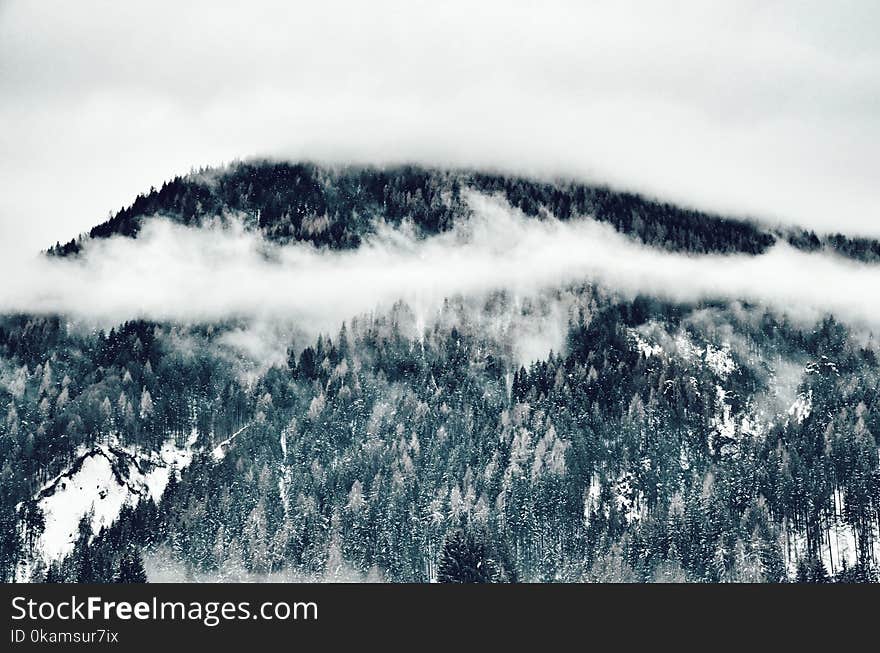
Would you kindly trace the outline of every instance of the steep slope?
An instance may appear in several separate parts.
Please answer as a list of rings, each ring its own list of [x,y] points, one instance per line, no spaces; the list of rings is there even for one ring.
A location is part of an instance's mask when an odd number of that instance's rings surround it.
[[[17,576],[19,581],[40,580],[32,577],[34,569],[43,570],[51,564],[59,562],[72,553],[77,542],[82,537],[81,524],[86,528],[85,535],[89,540],[116,521],[124,507],[136,507],[140,501],[150,500],[158,505],[172,475],[177,475],[187,467],[192,459],[191,447],[195,439],[191,438],[186,447],[178,447],[171,441],[165,443],[157,453],[139,451],[133,448],[123,448],[118,445],[100,445],[76,458],[70,467],[45,484],[27,505],[18,507],[20,512],[38,510],[41,517],[41,527],[36,534],[27,530],[28,518],[24,515],[21,522],[25,525],[23,539],[33,541],[34,557],[26,564],[18,567]]]

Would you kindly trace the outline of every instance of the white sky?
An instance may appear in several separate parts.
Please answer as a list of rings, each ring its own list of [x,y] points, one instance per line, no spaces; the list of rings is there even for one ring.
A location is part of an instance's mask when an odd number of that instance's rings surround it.
[[[880,3],[872,1],[590,2],[236,2],[0,2],[0,251],[39,249],[89,228],[151,186],[195,166],[260,155],[384,162],[400,160],[498,166],[524,172],[572,175],[656,194],[685,204],[804,224],[814,228],[880,235],[877,159],[880,123]]]

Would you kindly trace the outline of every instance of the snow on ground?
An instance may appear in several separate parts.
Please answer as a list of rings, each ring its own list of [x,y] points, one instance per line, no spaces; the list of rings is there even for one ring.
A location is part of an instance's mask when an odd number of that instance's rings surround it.
[[[683,331],[679,331],[675,336],[674,341],[675,349],[678,355],[684,360],[691,361],[700,358],[701,350],[694,345],[687,333]]]
[[[827,573],[836,574],[847,568],[853,568],[858,563],[858,553],[856,535],[852,527],[844,522],[839,511],[842,510],[842,498],[835,492],[834,499],[837,514],[822,529],[820,551],[821,559]],[[786,568],[790,578],[795,578],[799,561],[807,556],[806,536],[789,531],[787,538],[783,542],[783,553],[785,558]],[[875,564],[880,558],[880,532],[876,524],[872,528],[872,550],[870,554]]]
[[[648,340],[636,330],[630,330],[630,334],[634,341],[637,350],[647,358],[654,356],[658,356],[663,353],[663,349],[661,345],[653,343]]]
[[[218,444],[212,451],[211,454],[213,459],[218,462],[224,458],[236,437],[250,427],[250,424],[243,427]]]
[[[711,344],[707,344],[703,357],[706,363],[711,370],[720,377],[725,377],[736,370],[736,365],[732,357],[729,344],[724,343],[721,348],[716,348]]]
[[[695,362],[702,361],[717,375],[722,378],[729,376],[737,367],[732,355],[730,344],[724,341],[719,348],[710,343],[704,347],[696,345],[686,331],[678,331],[671,341],[665,331],[657,331],[661,328],[654,324],[651,331],[646,333],[644,329],[630,329],[629,334],[633,341],[636,350],[647,358],[673,354],[688,362]],[[667,352],[659,341],[664,341],[671,349]]]
[[[624,514],[629,523],[640,521],[643,516],[642,503],[643,505],[643,496],[642,491],[633,489],[633,483],[635,478],[633,472],[624,472],[618,479],[613,482],[612,489],[618,510]]]
[[[835,362],[829,360],[826,356],[821,356],[820,360],[808,363],[805,367],[805,373],[810,374],[817,374],[832,373],[839,376],[838,368]]]
[[[745,409],[735,413],[729,403],[730,393],[720,385],[716,385],[716,414],[710,419],[713,430],[709,443],[710,449],[714,451],[716,441],[721,441],[720,454],[731,455],[738,453],[741,439],[745,436],[757,437],[767,433],[772,426],[774,418],[768,419],[764,411],[750,406]]]
[[[172,440],[166,441],[161,448],[159,454],[161,464],[157,464],[146,474],[145,481],[152,499],[158,503],[170,478],[171,470],[182,470],[191,463],[193,454],[192,448],[197,438],[197,433],[194,431],[184,448],[177,447]]]
[[[727,393],[722,386],[716,384],[716,399],[717,411],[711,419],[711,423],[713,430],[709,438],[709,445],[710,451],[714,452],[717,448],[716,442],[720,442],[720,450],[722,454],[734,453],[737,441],[736,419],[732,414],[731,406],[727,402]]]
[[[613,497],[613,501],[617,508],[629,522],[636,522],[641,520],[644,515],[643,510],[643,492],[633,489],[635,475],[631,472],[623,472],[614,480],[609,483]],[[602,491],[602,484],[598,474],[594,473],[584,497],[584,517],[587,525],[600,509],[600,499]],[[606,503],[602,508],[604,517],[610,516],[609,507]],[[646,460],[641,462],[650,466],[650,461]]]
[[[776,367],[780,372],[771,379],[778,384],[773,392],[780,392],[785,403],[775,408],[771,404],[769,412],[752,406],[738,412],[732,409],[731,394],[722,384],[737,368],[729,344],[723,342],[719,348],[710,343],[704,347],[697,345],[685,331],[679,331],[671,339],[655,327],[651,331],[631,329],[630,334],[635,350],[647,357],[675,356],[691,364],[705,364],[720,380],[715,386],[715,414],[711,419],[713,429],[710,447],[720,446],[721,454],[735,455],[743,435],[761,436],[777,421],[800,424],[811,415],[813,407],[812,389],[798,393],[789,408],[785,410],[805,374],[834,375],[839,373],[836,364],[824,357],[803,367],[794,362],[778,361]],[[823,564],[830,575],[854,566],[859,561],[855,530],[843,520],[843,498],[838,491],[834,496],[834,512],[822,529],[820,551]],[[609,483],[616,507],[631,523],[640,520],[642,497],[634,488],[633,472],[625,472]],[[795,577],[799,560],[806,556],[806,537],[789,530],[783,540],[784,557],[790,577]],[[598,511],[602,484],[598,475],[594,475],[584,497],[584,516],[587,524]],[[873,560],[880,561],[880,529],[875,523],[872,534]],[[680,455],[682,469],[689,468],[686,453],[683,448]]]
[[[722,386],[716,385],[717,404],[720,410],[719,414],[715,415],[712,420],[715,428],[720,436],[725,438],[734,439],[736,435],[736,421],[732,414],[731,407],[727,402],[727,392]]]
[[[682,330],[678,331],[672,339],[657,325],[652,325],[649,333],[644,329],[630,329],[629,333],[637,350],[647,358],[674,355],[687,362],[697,365],[706,365],[722,382],[738,368],[733,356],[730,344],[724,341],[719,347],[709,343],[704,347],[696,344],[688,333]],[[721,453],[733,453],[742,434],[758,435],[765,431],[761,418],[764,412],[760,411],[753,415],[748,412],[734,413],[729,400],[731,395],[722,385],[716,384],[716,401],[717,411],[712,420],[714,439],[721,440]],[[699,395],[699,389],[695,377],[691,376],[688,381],[693,387],[695,394]],[[669,348],[668,352],[657,340],[663,340]],[[668,386],[672,386],[672,381],[667,381]]]
[[[61,476],[51,485],[43,490],[38,504],[42,510],[45,520],[45,527],[40,543],[43,556],[47,562],[61,559],[72,551],[78,535],[78,525],[81,519],[92,511],[91,530],[96,533],[114,521],[124,505],[135,505],[141,496],[131,491],[138,484],[145,485],[145,479],[138,469],[130,475],[134,465],[128,464],[128,479],[125,478],[126,472],[115,468],[122,461],[104,445],[82,458],[79,468],[68,476]]]
[[[171,475],[189,465],[192,459],[192,449],[197,435],[194,431],[183,447],[177,447],[173,440],[166,442],[158,452],[146,453],[114,444],[97,446],[79,457],[67,470],[45,484],[34,498],[44,515],[45,527],[35,545],[35,556],[45,564],[60,560],[71,553],[78,538],[79,522],[91,513],[90,529],[93,536],[116,520],[124,506],[135,506],[144,497],[159,502]],[[29,569],[22,574],[29,576]]]
[[[588,525],[592,517],[599,509],[602,486],[598,474],[594,473],[591,477],[590,484],[584,498],[584,515],[585,521]]]
[[[811,389],[807,395],[800,393],[797,398],[788,411],[789,418],[794,420],[797,424],[801,424],[810,415],[812,408],[812,393]]]

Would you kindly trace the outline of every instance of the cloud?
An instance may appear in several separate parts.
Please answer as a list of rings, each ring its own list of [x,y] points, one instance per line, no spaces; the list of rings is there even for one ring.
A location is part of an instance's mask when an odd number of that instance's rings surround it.
[[[880,10],[875,2],[673,2],[455,2],[404,1],[295,3],[273,2],[28,3],[13,0],[0,6],[0,147],[7,155],[0,162],[0,236],[5,246],[37,249],[85,230],[144,190],[192,167],[255,155],[377,162],[405,160],[496,167],[543,175],[564,174],[649,192],[684,204],[835,230],[880,235],[873,145],[880,140],[880,47],[875,36]]]
[[[390,310],[401,300],[411,307],[418,323],[425,324],[436,318],[445,298],[459,296],[481,302],[500,289],[507,292],[516,309],[504,325],[487,312],[486,328],[517,333],[518,357],[526,361],[562,344],[565,301],[551,301],[554,289],[590,281],[628,296],[643,293],[678,301],[724,298],[765,304],[796,319],[811,320],[827,312],[871,329],[880,323],[880,304],[872,300],[880,283],[880,268],[821,253],[803,253],[780,243],[761,256],[735,255],[698,256],[672,253],[646,247],[591,219],[563,222],[528,218],[499,198],[475,194],[468,197],[475,216],[447,233],[419,240],[406,229],[384,228],[354,251],[329,251],[302,244],[276,246],[240,226],[189,228],[158,218],[148,221],[137,239],[117,238],[90,242],[80,260],[33,258],[1,272],[9,279],[14,273],[21,282],[0,287],[0,312],[59,313],[82,319],[116,321],[140,317],[189,323],[241,318],[258,326],[228,333],[225,344],[264,362],[279,354],[267,342],[265,325],[288,324],[304,333],[335,332],[343,321],[359,315]],[[271,341],[284,342],[276,326],[270,327]]]

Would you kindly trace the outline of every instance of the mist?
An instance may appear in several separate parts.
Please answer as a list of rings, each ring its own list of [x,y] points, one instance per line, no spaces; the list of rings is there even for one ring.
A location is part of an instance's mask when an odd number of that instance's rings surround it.
[[[363,573],[342,561],[340,556],[336,561],[328,561],[328,569],[323,573],[306,574],[286,569],[281,571],[263,572],[255,572],[247,569],[239,556],[232,555],[215,571],[203,571],[181,562],[174,552],[163,546],[157,549],[143,551],[143,562],[149,583],[177,583],[184,582],[207,583],[301,583],[334,582],[339,583],[386,582],[383,572],[375,567],[367,573]]]
[[[516,303],[571,284],[592,283],[628,297],[641,293],[680,302],[720,299],[747,301],[765,305],[798,320],[811,320],[828,313],[871,329],[880,323],[880,304],[876,300],[876,288],[880,287],[880,266],[861,264],[828,253],[805,253],[780,243],[762,255],[686,255],[645,246],[590,218],[568,221],[528,218],[499,197],[470,193],[468,198],[474,217],[439,235],[419,239],[408,224],[396,229],[383,225],[356,250],[332,251],[300,243],[279,247],[232,219],[223,226],[185,227],[159,217],[148,220],[137,239],[119,237],[88,242],[80,259],[35,258],[5,262],[4,278],[19,280],[0,287],[0,311],[62,315],[111,324],[134,318],[194,323],[243,318],[258,326],[226,334],[224,344],[272,362],[284,350],[265,345],[267,340],[285,341],[267,324],[289,324],[304,334],[332,332],[351,317],[390,310],[400,300],[408,304],[420,324],[431,323],[446,297],[481,298],[502,290]],[[565,315],[552,305],[534,320],[520,319],[520,359],[537,358],[543,349],[560,347]]]
[[[692,255],[671,253],[640,245],[607,225],[588,219],[567,222],[530,219],[499,198],[472,193],[468,198],[475,217],[444,234],[420,240],[406,224],[401,228],[382,227],[356,251],[329,251],[302,244],[279,246],[268,242],[233,219],[227,226],[184,227],[159,217],[147,221],[137,240],[120,237],[89,242],[81,259],[36,258],[18,262],[6,275],[21,280],[0,289],[0,310],[11,312],[57,313],[112,322],[140,318],[192,323],[242,317],[293,320],[312,330],[331,330],[350,316],[388,309],[399,300],[408,303],[417,313],[434,311],[443,299],[454,295],[479,296],[502,289],[524,297],[566,284],[589,281],[630,296],[641,293],[679,301],[725,298],[760,302],[797,317],[830,312],[852,320],[874,323],[880,320],[880,306],[870,300],[880,278],[880,267],[862,264],[824,253],[802,253],[780,242],[764,255]]]

